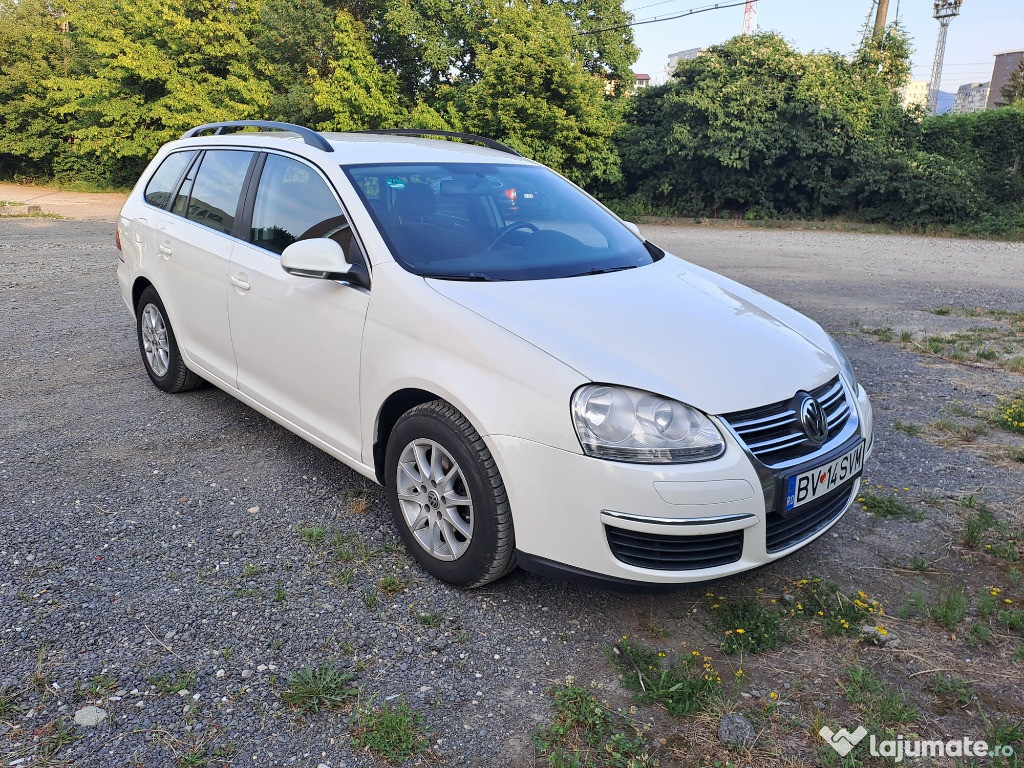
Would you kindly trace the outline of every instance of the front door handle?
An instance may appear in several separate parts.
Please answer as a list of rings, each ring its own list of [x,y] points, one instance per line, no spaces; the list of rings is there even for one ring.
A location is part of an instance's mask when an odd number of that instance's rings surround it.
[[[242,278],[233,275],[229,278],[232,285],[239,289],[243,291],[248,291],[251,287],[249,282]]]
[[[172,249],[169,245],[163,244],[158,244],[158,251],[165,259],[170,257],[172,254]]]

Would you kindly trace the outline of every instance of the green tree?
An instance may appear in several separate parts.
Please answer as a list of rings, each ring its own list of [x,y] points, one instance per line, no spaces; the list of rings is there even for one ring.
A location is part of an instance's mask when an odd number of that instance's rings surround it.
[[[1024,101],[1024,59],[1022,59],[1018,66],[1011,73],[1007,81],[1000,90],[1001,101],[997,106],[1004,106],[1013,104],[1019,101]]]
[[[832,53],[800,54],[774,33],[734,38],[692,60],[681,61],[674,78],[664,86],[643,91],[633,99],[618,141],[627,180],[626,190],[690,214],[700,215],[728,209],[770,216],[781,212],[814,215],[849,209],[856,201],[855,177],[869,157],[907,145],[913,133],[913,119],[901,110],[893,85],[906,75],[906,51],[863,51],[851,61]],[[880,67],[886,55],[896,59]],[[889,42],[902,39],[896,32]]]
[[[553,6],[562,8],[572,22],[575,34],[573,40],[575,54],[587,71],[615,82],[632,84],[632,67],[640,53],[635,44],[632,28],[626,25],[633,20],[632,14],[624,10],[622,0],[549,0]]]
[[[75,49],[65,30],[66,14],[60,3],[46,0],[0,0],[0,175],[9,176],[18,173],[48,175],[52,173],[54,158],[63,152],[69,139],[68,128],[50,114],[51,95],[46,83],[54,76],[67,74],[75,63]]]
[[[368,128],[396,127],[405,120],[409,111],[402,106],[398,78],[378,65],[370,52],[369,41],[365,28],[346,10],[337,11],[334,23],[334,54],[328,61],[325,75],[312,81],[312,98],[315,105],[328,116],[317,126],[323,130],[347,131]]]
[[[260,10],[260,24],[253,40],[261,57],[259,70],[275,93],[266,112],[266,118],[314,126],[327,120],[329,115],[315,105],[313,97],[313,81],[328,75],[331,60],[339,56],[335,41],[335,12],[321,0],[264,0]]]
[[[618,180],[619,160],[610,141],[617,124],[616,104],[605,99],[603,81],[587,71],[573,46],[574,26],[559,7],[539,5],[532,7],[524,0],[511,0],[503,3],[490,1],[487,9],[493,21],[483,32],[475,52],[478,80],[449,90],[442,98],[453,104],[463,129],[499,139],[528,156],[561,171],[580,185]]]
[[[186,129],[205,122],[259,116],[272,97],[270,87],[254,72],[255,50],[250,37],[259,20],[257,0],[80,0],[68,8],[69,36],[77,51],[76,66],[66,73],[55,75],[44,83],[51,92],[50,118],[66,122],[77,154],[86,163],[103,170],[113,182],[132,183],[144,165],[164,142],[177,137]]]
[[[374,53],[379,63],[397,72],[407,96],[414,98],[424,95],[434,97],[447,86],[477,81],[482,75],[476,56],[490,29],[503,9],[489,0],[466,0],[458,4],[445,0],[357,0],[350,7],[356,17],[365,21],[371,35]],[[622,0],[532,0],[524,4],[528,12],[543,15],[550,9],[556,10],[570,22],[573,31],[571,45],[577,59],[586,71],[613,81],[626,81],[638,54],[631,29],[626,24],[632,17],[622,9]]]

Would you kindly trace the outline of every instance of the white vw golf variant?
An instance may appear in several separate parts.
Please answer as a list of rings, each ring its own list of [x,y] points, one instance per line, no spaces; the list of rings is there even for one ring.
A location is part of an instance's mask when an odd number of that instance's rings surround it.
[[[135,317],[143,363],[155,386],[178,393],[207,380],[385,487],[396,526],[410,553],[433,576],[464,588],[485,585],[519,565],[534,572],[617,585],[670,585],[722,577],[776,560],[815,539],[839,520],[855,497],[872,444],[872,408],[840,346],[813,321],[761,294],[663,251],[563,177],[489,139],[437,132],[443,138],[414,138],[409,131],[324,134],[288,124],[243,121],[200,126],[158,151],[118,218],[119,280],[124,300]]]

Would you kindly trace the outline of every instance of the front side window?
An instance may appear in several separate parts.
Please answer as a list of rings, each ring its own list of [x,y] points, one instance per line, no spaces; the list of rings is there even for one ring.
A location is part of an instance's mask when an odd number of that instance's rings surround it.
[[[194,151],[184,151],[170,154],[166,157],[152,177],[147,185],[144,196],[147,203],[160,208],[165,208],[170,201],[170,197],[181,173],[194,155]]]
[[[643,266],[661,258],[661,251],[640,241],[621,222],[576,187],[544,167],[520,165],[453,163],[445,164],[398,164],[346,167],[346,171],[399,262],[411,272],[430,277],[470,280],[532,280],[588,275]]]
[[[199,163],[190,170],[179,191],[172,208],[173,212],[224,234],[230,234],[233,230],[235,217],[248,169],[253,156],[252,152],[229,150],[208,150]]]
[[[253,244],[280,255],[286,247],[299,240],[326,237],[333,239],[341,245],[349,261],[353,262],[352,245],[352,232],[347,219],[329,186],[313,168],[297,160],[279,155],[269,154],[263,169],[254,205],[250,240]]]

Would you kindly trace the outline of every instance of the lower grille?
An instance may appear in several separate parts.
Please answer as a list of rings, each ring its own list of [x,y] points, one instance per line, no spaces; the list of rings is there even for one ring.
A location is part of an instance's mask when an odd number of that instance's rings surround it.
[[[683,536],[660,535],[623,529],[605,525],[611,553],[621,562],[638,567],[657,570],[692,570],[716,567],[738,561],[742,555],[743,543],[743,531],[701,535]]]
[[[812,536],[825,528],[838,518],[849,502],[853,485],[849,483],[829,494],[798,509],[790,517],[783,517],[776,512],[772,512],[767,516],[766,535],[766,547],[768,552],[777,552],[790,547]]]

